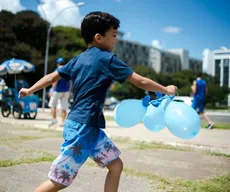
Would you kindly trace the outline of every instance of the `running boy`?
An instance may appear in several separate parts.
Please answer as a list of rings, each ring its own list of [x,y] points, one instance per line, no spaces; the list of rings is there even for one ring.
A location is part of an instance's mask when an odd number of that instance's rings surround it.
[[[108,171],[104,187],[104,192],[117,192],[121,173],[123,168],[123,163],[119,157],[120,151],[101,129],[105,127],[105,120],[102,112],[103,104],[107,90],[113,80],[122,83],[127,80],[134,85],[142,89],[154,92],[161,92],[170,95],[176,94],[177,88],[172,85],[165,87],[147,78],[141,76],[136,73],[127,65],[123,62],[112,52],[117,42],[116,37],[120,23],[118,19],[108,13],[100,12],[90,12],[83,20],[81,26],[81,33],[88,47],[86,51],[75,57],[67,64],[56,71],[43,77],[29,89],[22,88],[19,93],[21,98],[52,84],[62,78],[68,80],[72,80],[73,86],[72,90],[74,98],[74,102],[65,122],[64,125],[63,135],[64,141],[61,147],[61,154],[56,158],[51,167],[49,174],[49,179],[37,188],[35,192],[55,192],[64,188],[70,185],[76,176],[80,168],[89,157],[93,159],[100,167],[107,167]]]

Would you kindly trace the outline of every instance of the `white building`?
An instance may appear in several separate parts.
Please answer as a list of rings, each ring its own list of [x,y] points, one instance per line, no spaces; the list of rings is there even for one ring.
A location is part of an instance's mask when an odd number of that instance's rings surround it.
[[[204,52],[203,65],[203,71],[209,74],[218,78],[220,83],[220,86],[228,86],[230,89],[230,49],[222,49],[218,50],[214,50],[214,51],[207,50]],[[228,106],[230,106],[230,95],[229,93],[228,100]]]
[[[181,63],[183,64],[182,66],[182,70],[189,69],[189,52],[187,50],[183,49],[169,49],[168,51],[172,53],[176,54],[180,56]]]
[[[157,48],[150,47],[149,51],[149,55],[148,66],[152,67],[156,72],[160,72],[161,70],[161,54],[160,50],[156,49]]]
[[[132,65],[140,65],[149,66],[153,68],[158,74],[160,72],[165,73],[169,73],[169,74],[177,72],[182,70],[189,69],[194,70],[192,71],[196,72],[202,71],[202,61],[198,59],[191,58],[189,57],[189,53],[187,50],[183,49],[177,49],[163,50],[159,49],[149,46],[141,44],[137,42],[125,40],[122,38],[123,34],[124,33],[119,33],[118,39],[119,39],[117,44],[115,48],[115,53],[126,63],[131,66]]]

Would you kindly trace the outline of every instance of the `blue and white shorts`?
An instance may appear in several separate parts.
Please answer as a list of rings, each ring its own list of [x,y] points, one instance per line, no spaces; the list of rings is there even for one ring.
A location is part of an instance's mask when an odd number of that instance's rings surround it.
[[[77,174],[80,168],[84,163],[89,156],[92,159],[102,168],[108,165],[112,161],[118,158],[120,154],[120,151],[101,129],[97,129],[81,123],[78,123],[68,119],[65,120],[64,126],[63,137],[65,140],[61,147],[61,153],[54,161],[51,167],[50,171],[48,175],[50,179],[65,186],[70,186]]]

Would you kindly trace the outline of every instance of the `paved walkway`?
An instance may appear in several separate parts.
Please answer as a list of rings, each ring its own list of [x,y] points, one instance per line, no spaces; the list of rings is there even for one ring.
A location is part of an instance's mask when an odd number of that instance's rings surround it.
[[[175,179],[179,178],[182,180],[202,180],[230,173],[230,158],[212,155],[198,151],[173,150],[163,149],[159,147],[140,149],[138,144],[131,142],[120,142],[119,140],[114,142],[122,152],[121,157],[124,163],[124,171],[121,178],[119,192],[154,192],[179,191],[181,184],[177,184]],[[17,124],[13,125],[0,123],[0,192],[29,192],[34,191],[35,187],[47,179],[47,173],[50,168],[51,162],[59,153],[62,140],[60,132],[51,130],[51,131],[33,128],[29,129],[27,127]],[[73,191],[86,192],[102,192],[105,178],[107,170],[98,168],[92,160],[86,163],[81,169],[73,184],[68,188],[62,191],[75,192]],[[191,186],[185,183],[186,191],[194,191]],[[108,131],[115,129],[124,132],[127,130],[115,128],[109,128]],[[34,121],[24,121],[27,122],[45,122],[39,119]],[[135,128],[130,130],[129,133],[135,132]],[[11,118],[11,123],[15,122]],[[23,122],[23,120],[16,122]]]
[[[107,129],[105,130],[108,135],[113,138],[128,138],[134,140],[163,143],[178,146],[187,146],[194,147],[200,149],[206,149],[210,150],[214,152],[218,152],[228,154],[230,154],[230,130],[225,130],[211,129],[213,130],[202,129],[195,139],[187,140],[183,140],[176,137],[169,132],[166,128],[159,132],[151,132],[145,128],[143,124],[139,124],[132,128],[121,128],[113,121],[107,121]],[[43,112],[42,110],[39,110],[38,117],[34,120],[29,120],[23,119],[17,120],[12,117],[12,114],[9,118],[4,118],[0,115],[0,122],[2,122],[21,125],[25,125],[38,128],[44,128],[51,129],[62,130],[62,127],[58,127],[58,126],[50,128],[48,126],[51,117],[48,111]]]

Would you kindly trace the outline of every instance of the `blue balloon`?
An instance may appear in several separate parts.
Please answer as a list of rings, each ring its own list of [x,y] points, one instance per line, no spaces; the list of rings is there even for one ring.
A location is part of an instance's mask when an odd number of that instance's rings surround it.
[[[171,133],[176,136],[183,139],[190,139],[194,137],[199,133],[200,129],[200,118],[196,111],[191,107],[183,103],[179,102],[171,101],[165,110],[165,112],[164,116],[166,125]]]
[[[146,107],[148,106],[151,99],[152,98],[148,95],[147,95],[143,98],[142,103],[142,105]]]
[[[139,123],[143,118],[146,113],[147,109],[147,107],[144,107],[141,100],[131,99],[130,99],[122,101],[115,109],[114,112],[114,119],[115,121],[119,126],[129,128],[127,127],[132,127]]]
[[[146,128],[151,131],[159,131],[165,128],[166,126],[164,118],[164,114],[163,105],[159,105],[158,107],[154,107],[151,103],[148,107],[146,114],[143,119],[143,122]]]

